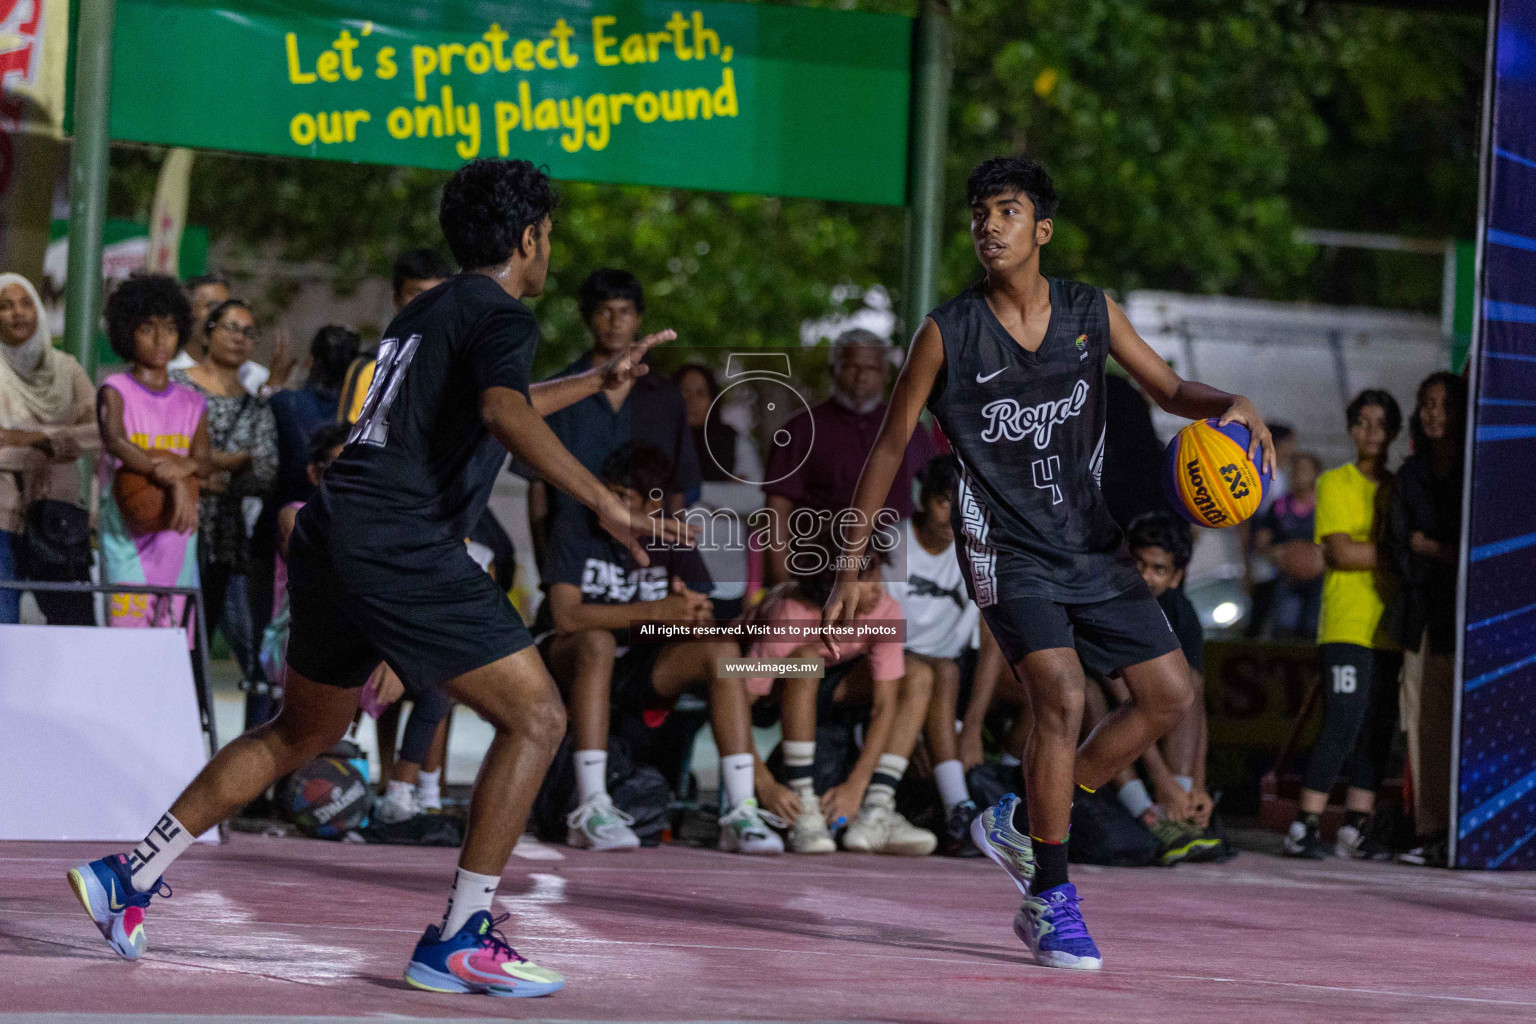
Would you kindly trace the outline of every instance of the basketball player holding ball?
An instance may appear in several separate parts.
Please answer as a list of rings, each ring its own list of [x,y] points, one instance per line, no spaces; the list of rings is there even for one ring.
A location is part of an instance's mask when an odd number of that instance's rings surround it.
[[[1000,156],[977,166],[966,183],[974,248],[986,276],[931,313],[916,333],[881,430],[855,491],[856,525],[845,535],[845,573],[824,607],[825,624],[847,624],[854,615],[858,559],[924,405],[938,420],[962,465],[954,513],[958,555],[973,597],[1030,697],[1034,721],[1026,752],[1027,835],[1015,826],[1012,794],[978,816],[971,830],[978,847],[1007,871],[1025,898],[1013,929],[1043,966],[1093,970],[1103,961],[1085,925],[1068,872],[1067,838],[1072,802],[1078,788],[1090,793],[1128,767],[1181,718],[1192,700],[1191,676],[1177,638],[1141,576],[1099,491],[1105,429],[1104,379],[1106,361],[1111,355],[1165,411],[1184,417],[1242,423],[1252,435],[1247,455],[1272,470],[1274,457],[1268,429],[1251,401],[1181,378],[1139,337],[1121,309],[1097,287],[1041,275],[1040,250],[1052,238],[1056,192],[1047,171],[1032,159]],[[1122,675],[1133,695],[1078,746],[1085,685],[1084,665],[1099,675]]]
[[[561,406],[644,375],[643,354],[673,332],[655,334],[585,373],[530,387],[529,371],[539,336],[536,319],[520,299],[540,294],[546,279],[555,193],[546,176],[527,161],[480,160],[462,167],[445,186],[438,220],[462,272],[421,296],[395,317],[381,342],[374,378],[347,445],[325,473],[320,492],[298,515],[289,550],[290,637],[284,706],[277,718],[230,743],[206,766],[136,848],[71,869],[69,883],[113,949],[131,961],[145,950],[144,916],[152,895],[169,895],[161,875],[194,838],[341,739],[356,713],[361,686],[382,659],[414,688],[439,687],[480,714],[497,730],[477,778],[457,872],[442,923],[428,926],[405,970],[406,981],[425,990],[507,996],[545,996],[564,986],[560,975],[520,957],[502,937],[490,912],[501,874],[566,726],[561,698],[510,601],[466,552],[463,539],[484,510],[507,451],[594,511],[602,527],[629,547],[638,563],[649,564],[638,537],[684,542],[682,526],[633,512],[561,445],[542,418]]]

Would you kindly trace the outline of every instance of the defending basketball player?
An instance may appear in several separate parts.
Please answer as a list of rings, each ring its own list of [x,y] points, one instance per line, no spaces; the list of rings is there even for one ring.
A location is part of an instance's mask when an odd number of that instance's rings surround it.
[[[954,518],[969,589],[1032,701],[1034,723],[1025,755],[1028,836],[1013,825],[1017,798],[1010,795],[978,817],[971,832],[978,846],[1009,873],[1025,898],[1013,926],[1042,966],[1098,970],[1103,960],[1084,923],[1067,869],[1068,826],[1075,789],[1094,790],[1115,777],[1179,720],[1193,699],[1189,670],[1179,642],[1136,567],[1100,493],[1105,421],[1105,363],[1111,355],[1165,411],[1188,418],[1242,423],[1251,431],[1250,459],[1261,449],[1265,467],[1274,468],[1269,431],[1248,399],[1182,379],[1139,337],[1120,308],[1097,287],[1041,275],[1039,254],[1052,237],[1056,192],[1046,169],[1030,159],[1006,157],[989,160],[973,170],[967,185],[974,248],[986,277],[930,314],[916,333],[881,430],[855,491],[854,507],[862,514],[845,536],[845,575],[825,604],[824,623],[847,623],[854,615],[858,559],[924,405],[933,412],[962,463]],[[1084,664],[1100,675],[1122,674],[1133,696],[1078,745],[1085,687]]]
[[[443,922],[427,928],[404,972],[411,985],[432,991],[539,997],[563,987],[561,975],[526,961],[503,939],[490,912],[500,876],[566,725],[561,699],[514,607],[467,553],[463,539],[484,509],[507,450],[593,511],[599,524],[648,565],[639,537],[686,541],[682,527],[633,512],[561,446],[542,418],[555,408],[643,375],[645,349],[674,335],[662,331],[588,373],[529,388],[529,370],[539,335],[535,317],[520,300],[542,292],[548,267],[554,191],[546,176],[528,162],[479,160],[460,169],[445,186],[438,220],[462,272],[419,298],[394,319],[381,342],[375,377],[346,447],[326,472],[320,492],[298,515],[289,551],[290,635],[285,703],[276,719],[229,744],[204,768],[137,848],[71,869],[69,883],[114,950],[131,961],[145,950],[143,919],[152,895],[170,895],[161,874],[203,832],[342,738],[356,712],[361,686],[382,659],[412,688],[442,687],[496,727],[471,799],[467,833]]]

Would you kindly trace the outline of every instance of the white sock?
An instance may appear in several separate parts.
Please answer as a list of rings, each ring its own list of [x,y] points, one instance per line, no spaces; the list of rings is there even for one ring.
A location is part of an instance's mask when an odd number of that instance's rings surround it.
[[[907,758],[892,754],[882,754],[878,762],[870,783],[866,790],[863,802],[867,805],[877,805],[893,809],[895,801],[895,793],[908,764]]]
[[[802,796],[808,793],[814,794],[813,768],[815,756],[815,741],[795,741],[785,740],[782,745],[783,751],[783,762],[788,786]]]
[[[963,768],[960,761],[955,758],[937,763],[934,767],[934,777],[946,814],[959,804],[969,800],[969,796]]]
[[[385,798],[397,802],[410,799],[408,794],[414,794],[414,788],[411,784],[397,780],[392,780],[387,783]]]
[[[1014,767],[1020,766],[1022,762],[1017,756],[1007,753],[1000,754],[999,763],[1005,766]]]
[[[1187,793],[1192,792],[1194,780],[1190,776],[1174,775],[1173,777],[1177,784]]]
[[[441,809],[441,795],[440,784],[442,773],[442,769],[432,772],[420,771],[416,789],[419,802],[424,808],[433,809]]]
[[[583,804],[593,797],[606,794],[606,769],[607,755],[606,750],[576,750],[573,755],[578,791],[578,802]]]
[[[1143,814],[1153,806],[1153,802],[1143,781],[1138,778],[1121,786],[1118,791],[1118,799],[1132,816],[1139,819]]]
[[[168,810],[141,842],[129,853],[129,863],[131,871],[131,883],[138,892],[147,892],[154,888],[168,866],[191,846],[195,838]]]
[[[490,911],[501,877],[474,873],[461,868],[457,869],[439,936],[445,939],[456,934],[476,911]]]
[[[754,782],[754,756],[751,752],[721,756],[720,761],[720,773],[728,807],[733,808],[755,795]]]

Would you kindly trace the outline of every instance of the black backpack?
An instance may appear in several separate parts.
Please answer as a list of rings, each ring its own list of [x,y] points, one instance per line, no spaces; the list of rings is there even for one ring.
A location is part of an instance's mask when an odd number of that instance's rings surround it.
[[[618,737],[609,737],[606,786],[614,806],[634,818],[632,828],[644,846],[658,846],[667,823],[673,796],[664,776],[654,767],[637,763],[631,756],[627,744]],[[541,841],[563,843],[567,835],[567,815],[578,806],[571,738],[567,737],[562,743],[534,803],[530,824]]]

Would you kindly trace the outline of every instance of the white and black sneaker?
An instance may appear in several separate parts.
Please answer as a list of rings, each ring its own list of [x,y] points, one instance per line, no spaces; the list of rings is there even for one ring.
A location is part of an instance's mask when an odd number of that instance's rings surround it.
[[[1291,858],[1313,860],[1324,860],[1327,855],[1316,828],[1299,821],[1292,821],[1283,843],[1283,854]]]

